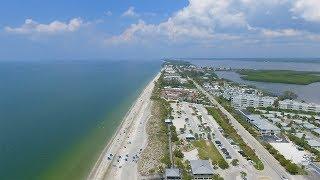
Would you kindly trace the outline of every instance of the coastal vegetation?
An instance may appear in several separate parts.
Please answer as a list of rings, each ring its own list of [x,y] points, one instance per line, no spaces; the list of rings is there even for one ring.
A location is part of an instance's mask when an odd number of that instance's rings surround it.
[[[237,73],[241,74],[241,78],[246,80],[253,81],[268,82],[277,83],[296,84],[303,85],[307,85],[316,82],[320,82],[320,72],[311,72],[301,71],[281,70],[238,70]]]
[[[282,95],[280,97],[279,95],[279,100],[283,100],[287,99],[292,100],[297,99],[298,95],[291,91],[284,91]]]
[[[160,97],[161,93],[161,89],[163,88],[163,75],[160,75],[159,80],[155,82],[155,86],[151,96],[152,104],[151,117],[147,124],[148,142],[147,147],[142,151],[141,161],[139,161],[138,166],[139,173],[143,175],[148,175],[158,173],[163,173],[164,168],[170,167],[171,165],[169,150],[168,133],[168,129],[164,121],[167,117],[168,119],[171,115],[172,109],[169,102],[165,100]],[[157,156],[154,155],[157,154]]]
[[[207,107],[207,110],[209,114],[213,116],[213,117],[220,126],[224,131],[224,133],[228,135],[232,140],[238,144],[246,156],[254,162],[254,167],[258,170],[263,170],[264,168],[264,166],[262,162],[252,149],[248,146],[237,132],[230,124],[229,120],[225,116],[219,109],[212,107]]]

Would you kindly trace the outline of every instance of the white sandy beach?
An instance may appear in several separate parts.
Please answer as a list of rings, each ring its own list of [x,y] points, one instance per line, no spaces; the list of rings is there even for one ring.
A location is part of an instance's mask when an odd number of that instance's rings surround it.
[[[131,180],[132,179],[137,179],[139,175],[137,169],[137,162],[140,156],[141,151],[146,146],[147,140],[147,134],[145,129],[147,120],[148,120],[151,114],[151,102],[150,98],[154,87],[154,82],[160,77],[160,72],[146,87],[140,95],[129,111],[112,139],[108,144],[101,154],[95,165],[91,171],[87,179],[90,180],[117,179],[128,179],[129,176]]]

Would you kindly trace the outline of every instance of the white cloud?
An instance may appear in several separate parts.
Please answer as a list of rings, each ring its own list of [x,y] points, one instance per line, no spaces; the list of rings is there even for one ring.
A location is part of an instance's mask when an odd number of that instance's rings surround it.
[[[9,33],[24,34],[33,34],[37,33],[44,34],[52,34],[64,32],[73,32],[77,30],[82,26],[84,25],[84,22],[79,18],[76,18],[72,19],[68,22],[54,21],[48,24],[42,24],[35,21],[31,19],[26,19],[24,23],[19,27],[8,27],[10,26],[5,27],[5,31]]]
[[[295,1],[291,10],[293,12],[297,15],[301,17],[307,21],[316,22],[320,22],[320,1],[318,0],[295,0]]]
[[[112,16],[113,13],[110,11],[108,11],[104,14],[107,16]]]
[[[276,30],[266,29],[262,29],[261,31],[264,36],[273,38],[276,37],[289,37],[298,36],[303,34],[305,33],[294,29],[280,29]]]
[[[153,25],[147,25],[144,21],[140,20],[139,21],[137,24],[133,24],[122,33],[122,34],[118,36],[114,36],[108,39],[107,40],[108,44],[110,42],[114,44],[131,41],[132,40],[136,39],[139,34],[137,33],[142,33],[149,34],[156,31],[157,29],[158,28]]]
[[[229,0],[189,0],[189,4],[185,7],[172,14],[168,19],[158,24],[149,24],[142,20],[137,23],[131,25],[120,34],[106,39],[106,43],[112,43],[116,44],[123,43],[135,42],[139,43],[148,41],[153,42],[159,40],[166,43],[174,42],[205,43],[211,43],[227,41],[244,41],[249,38],[251,42],[277,41],[277,38],[286,39],[290,41],[317,40],[319,36],[317,33],[313,33],[314,30],[309,31],[304,27],[298,27],[292,28],[289,21],[296,21],[293,17],[302,17],[306,20],[312,21],[316,21],[320,13],[320,0]],[[279,21],[284,19],[284,17],[289,17],[288,22],[283,22],[279,28],[275,25],[257,23],[255,14],[256,13],[263,16],[258,10],[263,10],[268,13],[263,15],[276,17],[280,12]],[[250,24],[253,17],[255,22]],[[134,8],[130,9],[134,12]],[[285,15],[280,13],[288,13]]]
[[[132,6],[131,6],[121,15],[124,17],[139,17],[139,14],[135,12],[135,8]]]
[[[216,30],[220,28],[242,28],[246,29],[249,27],[246,21],[245,15],[240,11],[233,7],[235,0],[189,0],[189,5],[178,11],[172,16],[167,19],[167,21],[157,24],[147,24],[143,21],[140,20],[137,24],[133,24],[129,27],[121,34],[108,39],[115,43],[116,40],[125,41],[130,41],[136,39],[141,36],[152,37],[157,36],[166,37],[167,39],[175,41],[179,39],[187,38],[212,39]],[[130,7],[122,16],[130,16],[134,15],[134,8]]]

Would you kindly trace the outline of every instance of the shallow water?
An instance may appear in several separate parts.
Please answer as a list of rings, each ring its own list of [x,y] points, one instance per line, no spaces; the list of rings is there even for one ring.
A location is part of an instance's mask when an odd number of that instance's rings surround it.
[[[112,135],[130,106],[144,86],[159,70],[160,62],[108,62],[100,61],[39,62],[0,62],[0,179],[18,180],[23,179],[40,179],[44,178],[53,179],[82,179],[89,170],[92,163],[101,149]]]

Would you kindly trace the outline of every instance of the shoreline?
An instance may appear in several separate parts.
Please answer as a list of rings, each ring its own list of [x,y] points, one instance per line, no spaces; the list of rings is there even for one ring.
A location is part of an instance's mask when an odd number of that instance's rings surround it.
[[[99,156],[86,179],[90,180],[99,179],[104,179],[105,175],[108,170],[111,163],[107,164],[104,164],[109,162],[105,159],[107,152],[111,150],[109,149],[115,148],[119,151],[120,147],[114,147],[121,144],[124,140],[117,142],[116,139],[117,136],[121,136],[121,130],[130,129],[131,125],[136,119],[134,118],[129,118],[130,115],[134,115],[135,111],[134,111],[142,100],[144,95],[150,86],[153,86],[154,82],[157,80],[160,75],[159,71],[147,84],[143,89],[136,99],[132,104],[120,123],[112,137],[101,152]],[[114,160],[109,160],[110,163]],[[126,125],[130,125],[127,128]],[[153,90],[153,87],[150,89]],[[147,100],[150,101],[150,98]]]

